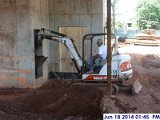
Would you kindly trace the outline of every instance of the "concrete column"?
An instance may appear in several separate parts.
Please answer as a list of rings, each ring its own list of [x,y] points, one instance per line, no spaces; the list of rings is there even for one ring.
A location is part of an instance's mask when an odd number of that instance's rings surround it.
[[[1,75],[0,82],[0,87],[16,87],[23,88],[32,87],[36,87],[40,85],[46,81],[48,77],[48,73],[47,72],[48,68],[46,64],[44,66],[44,73],[43,80],[39,81],[35,79],[35,61],[34,56],[35,58],[34,47],[34,39],[33,30],[39,28],[44,27],[48,27],[49,22],[48,15],[48,0],[0,0],[0,18],[1,16],[0,23],[0,62],[0,77]],[[45,41],[43,49],[43,53],[48,56],[48,45]]]
[[[18,63],[17,52],[17,41],[16,43],[17,37],[17,25],[16,8],[16,0],[8,1],[10,0],[1,0],[0,3],[0,40],[0,76],[0,87],[12,87],[13,85],[18,86],[19,84],[17,83],[19,83],[17,79],[18,79],[18,71],[17,73],[18,68],[17,61]]]

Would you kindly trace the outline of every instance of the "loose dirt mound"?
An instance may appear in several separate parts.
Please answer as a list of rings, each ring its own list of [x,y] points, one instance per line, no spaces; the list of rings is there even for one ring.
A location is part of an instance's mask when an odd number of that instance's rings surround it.
[[[133,70],[134,75],[132,79],[137,79],[137,78],[141,80],[141,82],[145,87],[149,89],[150,87],[154,89],[155,88],[160,88],[158,87],[160,84],[160,57],[156,55],[150,55],[152,54],[144,55],[132,54],[132,58]]]
[[[10,116],[13,119],[20,120],[24,119],[25,120],[40,120],[38,119],[46,120],[50,120],[57,119],[59,120],[72,116],[86,120],[97,119],[102,116],[101,115],[100,108],[100,103],[102,96],[102,92],[99,90],[94,88],[79,86],[70,86],[66,83],[64,83],[53,81],[55,82],[50,82],[42,87],[38,89],[24,93],[22,94],[24,95],[18,96],[10,97],[10,99],[6,99],[0,100],[0,106],[1,110],[0,114],[7,120],[7,116],[8,116],[8,120],[10,120]],[[7,91],[1,90],[3,91],[0,96],[7,95],[5,94],[12,90],[5,90]],[[13,90],[13,92],[10,92],[10,95],[13,96],[15,92],[19,92],[17,90]]]

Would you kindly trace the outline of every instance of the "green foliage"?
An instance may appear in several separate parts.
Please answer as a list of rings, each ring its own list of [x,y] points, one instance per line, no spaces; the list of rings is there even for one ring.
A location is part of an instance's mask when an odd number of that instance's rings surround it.
[[[139,0],[139,2],[137,8],[137,17],[139,18],[138,23],[139,27],[143,29],[146,28],[147,28],[147,24],[149,28],[150,25],[156,24],[159,24],[160,20],[160,5],[158,1],[159,0]]]
[[[116,22],[116,28],[123,28],[125,23],[120,21]]]

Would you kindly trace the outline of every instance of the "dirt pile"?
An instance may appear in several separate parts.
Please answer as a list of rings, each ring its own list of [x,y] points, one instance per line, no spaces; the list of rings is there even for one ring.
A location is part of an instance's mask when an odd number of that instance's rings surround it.
[[[134,74],[132,79],[134,79],[138,78],[141,82],[146,88],[150,88],[150,87],[154,89],[155,88],[160,88],[158,87],[160,84],[160,56],[148,54],[149,55],[144,55],[132,54],[132,60],[133,72]]]
[[[10,120],[10,118],[18,120],[41,120],[51,120],[55,119],[59,120],[64,119],[73,116],[72,119],[75,117],[77,118],[75,119],[79,118],[84,120],[97,119],[101,116],[100,103],[102,96],[102,92],[99,90],[94,88],[79,86],[71,86],[67,85],[69,84],[56,82],[54,81],[55,82],[50,82],[46,84],[40,88],[32,91],[24,91],[24,93],[17,97],[14,93],[18,92],[16,91],[18,90],[12,90],[8,89],[0,93],[1,98],[7,94],[13,96],[8,99],[0,99],[0,110],[1,110],[0,114],[7,120]],[[8,116],[8,119],[7,118],[6,116]]]
[[[137,109],[134,107],[130,107],[128,103],[125,103],[125,101],[121,101],[119,98],[115,97],[110,97],[104,96],[102,99],[101,106],[103,113],[127,113],[135,111]]]

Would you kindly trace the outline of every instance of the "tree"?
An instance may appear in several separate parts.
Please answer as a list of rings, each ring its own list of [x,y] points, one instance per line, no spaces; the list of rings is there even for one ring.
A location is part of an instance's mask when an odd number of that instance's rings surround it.
[[[150,26],[155,24],[159,24],[160,18],[160,4],[158,0],[140,0],[137,6],[137,10],[138,24],[139,27],[144,29],[145,28],[151,27]]]
[[[123,29],[125,23],[122,21],[117,21],[116,24],[117,29],[118,28],[122,28]]]

